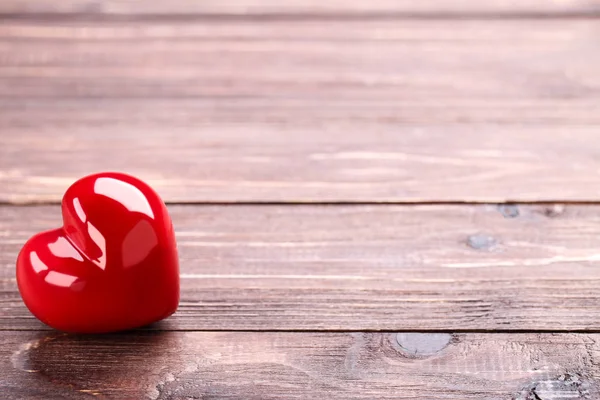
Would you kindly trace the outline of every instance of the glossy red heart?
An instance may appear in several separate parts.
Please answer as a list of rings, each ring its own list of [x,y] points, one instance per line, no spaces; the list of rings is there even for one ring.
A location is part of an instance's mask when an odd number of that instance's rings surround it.
[[[179,300],[179,266],[173,226],[165,205],[156,192],[143,182],[131,176],[119,173],[101,173],[82,178],[68,189],[62,200],[63,227],[35,235],[23,247],[17,259],[17,281],[21,295],[27,307],[41,321],[54,328],[68,332],[89,333],[103,333],[140,327],[165,318],[176,311]]]

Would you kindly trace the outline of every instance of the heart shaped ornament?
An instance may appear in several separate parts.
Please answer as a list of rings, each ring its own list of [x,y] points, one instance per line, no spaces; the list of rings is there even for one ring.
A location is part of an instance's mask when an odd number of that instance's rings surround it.
[[[139,179],[120,173],[99,173],[79,179],[66,192],[62,201],[63,227],[34,235],[24,246],[17,259],[17,282],[24,303],[37,318],[51,327],[67,332],[86,333],[105,333],[136,328],[164,319],[176,311],[179,300],[179,265],[174,231],[166,206],[155,191]]]

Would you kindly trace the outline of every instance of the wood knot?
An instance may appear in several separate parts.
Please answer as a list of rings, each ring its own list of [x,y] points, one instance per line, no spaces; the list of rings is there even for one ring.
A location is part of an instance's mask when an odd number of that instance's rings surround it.
[[[489,235],[481,234],[477,234],[471,235],[467,238],[467,245],[472,248],[478,250],[488,250],[496,246],[498,242],[495,238]]]
[[[542,211],[543,215],[549,218],[554,218],[559,216],[564,213],[566,207],[562,204],[554,204],[544,208]]]
[[[506,218],[517,218],[520,214],[519,209],[517,205],[509,204],[502,204],[498,206],[498,208],[499,212]]]
[[[535,383],[520,393],[514,400],[556,400],[579,399],[597,399],[599,393],[596,387],[595,389],[591,382],[578,374],[566,373],[552,379],[548,379],[541,381]]]
[[[425,357],[433,355],[439,352],[449,345],[452,339],[452,335],[445,333],[397,333],[396,338],[397,342],[403,352],[412,357]]]

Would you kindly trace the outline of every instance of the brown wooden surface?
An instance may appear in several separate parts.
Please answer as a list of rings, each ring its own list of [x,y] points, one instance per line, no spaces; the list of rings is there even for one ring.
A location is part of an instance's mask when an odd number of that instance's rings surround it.
[[[595,0],[551,1],[466,0],[280,1],[3,0],[0,5],[0,399],[108,398],[115,399],[375,399],[599,400],[600,268],[600,4]],[[133,332],[101,336],[63,335],[37,322],[23,306],[17,291],[13,264],[20,247],[33,233],[60,225],[58,202],[67,186],[82,175],[103,170],[122,170],[148,181],[169,202],[180,250],[182,299],[179,311],[166,321]],[[476,203],[517,202],[513,206]]]
[[[145,15],[149,14],[212,15],[308,15],[312,18],[331,14],[336,17],[343,15],[355,15],[359,17],[375,13],[382,16],[405,15],[409,16],[432,15],[489,15],[493,16],[504,15],[547,15],[594,14],[600,10],[600,4],[594,0],[549,1],[545,0],[489,0],[485,1],[471,0],[373,0],[368,2],[356,0],[331,0],[327,1],[309,0],[288,0],[284,1],[274,0],[206,0],[202,1],[188,0],[157,0],[150,2],[142,0],[63,0],[59,2],[48,0],[3,0],[0,4],[0,13],[20,13],[106,15]]]
[[[180,330],[245,330],[430,330],[600,330],[600,251],[600,206],[438,206],[171,206],[170,210],[176,229],[181,262],[182,293],[179,312],[159,329]],[[0,329],[40,329],[44,326],[35,320],[21,303],[14,277],[14,261],[21,246],[33,232],[60,226],[59,206],[38,207],[0,207],[0,258],[4,314],[0,318]]]
[[[127,334],[103,336],[71,336],[54,333],[0,332],[3,399],[93,398],[208,399],[413,399],[540,400],[596,399],[600,397],[599,335],[567,334],[472,334],[316,333],[214,333],[184,332]]]
[[[149,181],[170,202],[299,201],[377,202],[551,200],[595,201],[600,195],[600,175],[597,171],[600,113],[600,26],[596,19],[490,20],[368,20],[362,21],[254,20],[158,21],[81,22],[33,20],[4,21],[0,26],[0,125],[3,134],[0,149],[0,202],[58,201],[67,186],[79,176],[99,170],[125,170]]]

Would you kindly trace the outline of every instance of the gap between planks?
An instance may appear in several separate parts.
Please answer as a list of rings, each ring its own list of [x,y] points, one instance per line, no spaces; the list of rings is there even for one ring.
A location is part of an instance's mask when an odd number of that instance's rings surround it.
[[[593,20],[600,19],[600,10],[595,11],[573,11],[557,13],[535,12],[498,12],[493,14],[482,12],[471,13],[449,12],[418,13],[404,12],[398,12],[390,13],[386,12],[378,13],[374,12],[357,14],[332,13],[260,14],[211,14],[207,15],[197,14],[165,14],[107,14],[85,13],[0,13],[0,21],[20,21],[50,23],[81,22],[98,22],[102,23],[121,22],[154,23],[158,22],[169,23],[214,22],[275,22],[325,22],[336,21],[340,22],[411,21],[433,22],[440,21],[524,21],[547,20]]]
[[[448,206],[517,206],[595,206],[600,205],[600,198],[587,200],[566,200],[557,198],[556,200],[528,201],[514,200],[498,201],[494,202],[486,201],[473,201],[469,200],[463,201],[432,200],[424,201],[404,201],[400,200],[380,201],[324,201],[314,200],[298,201],[294,200],[286,201],[165,201],[166,206],[213,207],[213,206],[226,207],[260,207],[283,206],[297,207],[314,206],[329,206],[333,207],[340,206],[349,207],[354,206],[358,207],[371,206]],[[48,206],[58,206],[62,202],[51,200],[37,200],[12,201],[0,200],[0,207],[25,207]]]
[[[281,329],[267,328],[263,329],[259,328],[255,329],[230,329],[226,328],[222,329],[214,328],[207,329],[197,328],[186,328],[168,327],[173,322],[168,318],[158,323],[156,323],[157,327],[151,326],[138,328],[110,334],[122,334],[131,335],[148,333],[146,334],[165,332],[228,333],[226,332],[244,333],[285,333],[308,334],[342,334],[346,333],[385,334],[419,333],[424,334],[483,334],[487,335],[532,334],[538,334],[542,335],[551,334],[600,334],[600,329],[570,329],[566,330],[556,329],[464,329],[457,328],[453,329],[421,329],[417,328],[411,329],[382,330],[372,329]],[[43,324],[39,323],[37,327],[25,328],[10,328],[0,327],[0,332],[30,332],[68,334],[57,330]],[[32,315],[31,319],[35,319]]]
[[[588,15],[594,15],[600,11],[597,3],[592,0],[549,1],[537,0],[522,0],[518,2],[501,0],[491,0],[483,2],[475,0],[424,0],[417,2],[409,0],[373,0],[369,2],[354,0],[334,0],[325,2],[306,0],[291,0],[283,2],[268,0],[241,0],[233,2],[201,2],[189,0],[158,0],[150,3],[146,1],[84,0],[66,0],[59,3],[40,0],[4,0],[0,5],[0,13],[7,15],[56,15],[61,17],[76,16],[170,16],[247,17],[292,16],[303,17],[376,16],[380,17],[395,16],[414,18],[433,16],[454,17],[527,16],[534,17]]]

